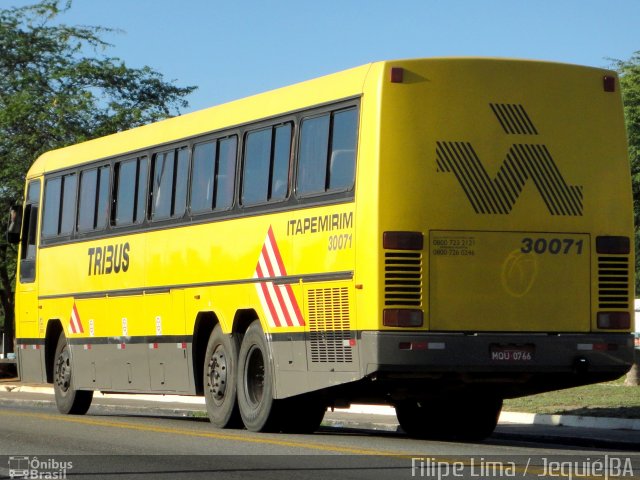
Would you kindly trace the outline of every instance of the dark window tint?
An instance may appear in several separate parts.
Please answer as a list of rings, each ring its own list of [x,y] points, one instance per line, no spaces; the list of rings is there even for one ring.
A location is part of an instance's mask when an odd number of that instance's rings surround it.
[[[37,250],[36,245],[38,218],[38,207],[40,196],[40,180],[34,180],[29,183],[23,216],[21,253],[20,264],[20,282],[25,283],[32,283],[35,279]]]
[[[40,181],[36,181],[29,182],[27,197],[27,203],[39,203],[40,193]]]
[[[44,237],[49,237],[57,235],[58,231],[60,215],[60,205],[62,186],[62,176],[48,180],[45,185],[44,206],[44,216],[42,226],[42,233]]]
[[[336,112],[333,117],[332,139],[332,143],[329,173],[329,190],[338,190],[351,188],[353,186],[355,173],[355,156],[357,137],[357,109],[350,109],[344,111]]]
[[[233,136],[218,141],[218,155],[216,173],[216,179],[215,210],[225,210],[230,208],[233,204],[237,150],[237,136]]]
[[[113,224],[117,226],[128,225],[141,222],[144,218],[147,176],[147,160],[143,156],[142,158],[127,160],[116,164],[115,169],[115,210],[112,212]]]
[[[263,203],[267,202],[268,195],[272,129],[270,128],[249,133],[246,138],[243,179],[242,198],[242,205],[248,205]]]
[[[186,209],[189,162],[189,152],[187,148],[183,148],[155,154],[153,165],[152,202],[151,215],[153,220],[161,220],[176,217],[180,217],[185,213]]]
[[[174,193],[172,216],[175,217],[180,217],[186,212],[188,179],[189,171],[189,151],[187,148],[183,148],[177,151],[177,157],[176,159]]]
[[[193,154],[193,160],[191,190],[191,212],[195,214],[216,210],[225,210],[230,208],[233,203],[237,141],[237,137],[233,136],[223,139],[199,144],[194,147]]]
[[[58,235],[68,235],[73,232],[75,217],[77,178],[75,174],[72,174],[48,180],[45,187],[45,217],[42,228],[42,233],[44,237],[50,237]]]
[[[109,167],[105,166],[95,169],[86,170],[82,172],[80,178],[80,187],[78,211],[78,231],[83,232],[94,230],[102,229],[106,226],[109,192]]]
[[[351,108],[312,118],[304,119],[302,123],[298,162],[297,191],[303,196],[351,189],[354,183],[355,171],[355,156],[357,140],[357,109]]]
[[[311,194],[324,192],[326,184],[326,170],[330,119],[330,115],[327,114],[321,117],[306,119],[303,121],[301,131],[298,172],[298,192],[302,194]]]
[[[76,199],[77,179],[76,174],[68,175],[63,177],[63,187],[62,212],[60,226],[60,235],[67,235],[72,233],[74,229]]]
[[[275,141],[273,157],[271,178],[269,200],[282,200],[287,196],[288,188],[289,164],[291,149],[291,124],[286,124],[275,129]]]
[[[97,209],[94,229],[103,229],[106,227],[108,215],[109,201],[110,168],[106,166],[99,168],[98,173],[97,200]]]
[[[248,133],[246,139],[243,178],[242,201],[243,205],[251,205],[282,200],[287,197],[289,163],[291,148],[291,134],[292,128],[291,123],[276,126]]]
[[[83,232],[89,231],[94,229],[94,222],[96,206],[96,191],[98,176],[98,169],[91,169],[81,173],[78,213],[78,231]]]
[[[213,208],[213,199],[215,168],[216,142],[208,142],[195,145],[193,152],[192,185],[191,183],[191,211],[194,213],[200,213],[208,211]]]
[[[157,220],[168,219],[171,215],[171,207],[173,192],[174,162],[174,151],[156,154],[154,158],[152,180],[152,188],[153,202],[151,211],[152,215],[152,219]]]

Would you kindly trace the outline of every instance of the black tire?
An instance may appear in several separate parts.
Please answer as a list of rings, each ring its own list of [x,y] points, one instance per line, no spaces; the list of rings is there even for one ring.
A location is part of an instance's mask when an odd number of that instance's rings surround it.
[[[81,415],[85,414],[90,408],[93,396],[93,391],[81,390],[76,390],[73,385],[72,364],[69,349],[65,336],[61,334],[58,340],[54,357],[53,374],[53,382],[56,404],[59,411],[64,414]]]
[[[481,395],[465,395],[464,399],[443,398],[445,399],[411,400],[396,404],[396,414],[401,427],[409,435],[413,437],[444,440],[479,441],[490,436],[496,427],[502,406],[502,399]]]
[[[243,338],[239,353],[237,391],[238,404],[243,423],[248,430],[256,432],[263,431],[276,431],[280,428],[277,402],[273,399],[273,371],[267,343],[259,321],[255,320],[248,328]]]
[[[205,401],[209,418],[212,424],[219,428],[242,428],[242,421],[238,407],[237,396],[237,368],[239,343],[235,335],[225,335],[218,323],[211,333],[207,347],[203,369],[203,381]]]

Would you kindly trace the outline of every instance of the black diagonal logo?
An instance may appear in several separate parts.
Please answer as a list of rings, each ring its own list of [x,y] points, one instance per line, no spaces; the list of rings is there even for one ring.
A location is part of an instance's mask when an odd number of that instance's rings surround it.
[[[546,146],[541,144],[513,144],[495,177],[491,178],[470,143],[441,141],[436,143],[436,155],[437,171],[453,173],[476,212],[482,214],[509,214],[519,197],[526,182],[532,180],[549,211],[552,215],[581,216],[583,211],[583,201],[582,186],[569,185],[564,178]],[[526,131],[508,131],[505,125],[507,117],[503,110],[497,110],[493,103],[491,107],[507,133],[537,135],[537,131],[520,105],[514,112],[520,112],[520,116],[528,121]]]

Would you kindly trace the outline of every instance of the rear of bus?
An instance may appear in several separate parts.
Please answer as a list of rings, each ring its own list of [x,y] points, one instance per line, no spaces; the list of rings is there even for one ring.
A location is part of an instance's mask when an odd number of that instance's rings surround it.
[[[495,417],[502,399],[617,378],[627,371],[632,361],[633,235],[630,174],[619,84],[614,72],[599,69],[539,62],[484,59],[438,59],[382,63],[376,77],[380,87],[378,204],[366,208],[377,209],[377,225],[370,227],[379,241],[375,259],[360,249],[356,281],[378,273],[378,301],[358,304],[364,374],[376,380],[396,408],[404,429],[409,422],[422,428],[453,408],[462,409],[488,401],[472,415]],[[431,417],[419,409],[430,404]],[[373,319],[365,326],[360,319]]]

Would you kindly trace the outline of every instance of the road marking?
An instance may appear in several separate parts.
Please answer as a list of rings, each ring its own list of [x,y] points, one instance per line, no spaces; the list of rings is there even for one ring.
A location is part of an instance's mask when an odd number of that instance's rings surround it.
[[[31,413],[0,410],[0,416],[12,416],[33,418],[42,420],[72,423],[102,427],[126,429],[147,432],[161,433],[251,443],[265,444],[308,449],[312,450],[355,455],[363,455],[422,460],[428,459],[433,462],[465,465],[465,467],[472,466],[471,462],[421,453],[412,453],[393,451],[384,451],[322,444],[318,443],[283,440],[268,437],[254,438],[241,435],[215,432],[197,432],[190,430],[158,426],[137,424],[106,420],[88,417],[64,416],[56,414]],[[514,471],[522,474],[522,476],[531,475],[544,476],[547,472],[540,466],[530,466],[530,457],[526,465],[515,465]],[[558,472],[558,478],[571,478],[571,473]],[[602,480],[597,476],[584,476],[583,479]]]
[[[18,412],[13,411],[9,412],[0,410],[0,415],[25,417],[43,420],[73,423],[93,426],[126,429],[147,432],[161,433],[223,440],[291,447],[356,455],[368,455],[398,457],[424,456],[424,454],[412,454],[405,452],[382,452],[378,450],[328,445],[317,443],[286,440],[271,438],[254,438],[242,435],[216,432],[199,432],[191,430],[168,427],[130,423],[86,417],[63,416],[56,414],[49,414]]]

